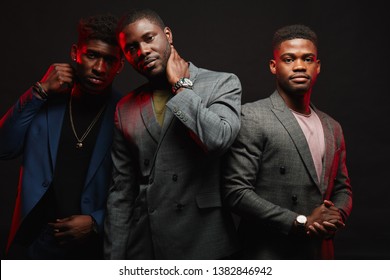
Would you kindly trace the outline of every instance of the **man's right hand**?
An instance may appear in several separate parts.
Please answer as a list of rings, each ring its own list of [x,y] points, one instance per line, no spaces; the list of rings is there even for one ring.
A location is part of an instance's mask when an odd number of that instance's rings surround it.
[[[68,92],[72,88],[74,80],[75,74],[74,76],[75,71],[71,65],[67,63],[53,63],[49,68],[44,76],[40,82],[42,87],[47,94],[56,93],[61,93]]]
[[[341,228],[345,227],[343,220],[338,208],[334,206],[332,202],[326,199],[323,204],[318,207],[314,209],[310,216],[306,217],[308,218],[307,227],[309,236],[314,236],[319,237],[325,239],[333,237],[337,230]]]

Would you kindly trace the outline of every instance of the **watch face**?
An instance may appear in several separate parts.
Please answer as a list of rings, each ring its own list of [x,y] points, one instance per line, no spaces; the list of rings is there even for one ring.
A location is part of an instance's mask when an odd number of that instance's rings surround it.
[[[184,87],[191,87],[193,84],[191,80],[187,78],[183,78],[182,80],[181,78],[181,82]]]
[[[306,216],[302,215],[299,215],[296,219],[299,224],[303,224],[304,225],[307,221],[307,220]]]
[[[175,83],[172,87],[173,94],[174,93],[176,93],[179,88],[188,88],[192,89],[193,84],[191,80],[183,77],[184,78],[180,78],[178,82]]]

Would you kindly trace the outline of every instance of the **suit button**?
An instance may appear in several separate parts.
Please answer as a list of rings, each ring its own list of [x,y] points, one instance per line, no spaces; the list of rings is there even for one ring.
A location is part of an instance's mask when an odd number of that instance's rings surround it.
[[[155,209],[153,208],[149,208],[149,213],[151,214],[155,212]]]
[[[286,172],[286,168],[283,166],[281,166],[280,168],[280,172],[283,176]]]
[[[172,180],[176,182],[178,178],[178,175],[177,174],[173,174],[172,176]]]
[[[145,159],[144,161],[144,165],[147,166],[148,166],[150,162],[149,159]]]
[[[43,187],[46,188],[50,186],[50,182],[45,180],[42,184]]]
[[[292,195],[292,197],[291,197],[294,204],[296,204],[298,199],[297,195]]]
[[[153,182],[153,178],[149,178],[149,184],[152,184]]]

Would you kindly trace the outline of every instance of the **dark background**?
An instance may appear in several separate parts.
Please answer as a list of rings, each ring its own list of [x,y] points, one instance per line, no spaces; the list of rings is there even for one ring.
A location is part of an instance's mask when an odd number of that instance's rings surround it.
[[[347,163],[354,193],[354,207],[346,228],[336,238],[336,257],[340,259],[390,259],[390,205],[389,163],[390,149],[388,106],[390,99],[388,86],[389,76],[389,17],[384,6],[385,1],[368,1],[358,4],[353,1],[303,1],[299,0],[259,1],[248,0],[232,1],[213,0],[183,1],[161,1],[87,0],[47,1],[9,1],[2,4],[0,20],[1,44],[1,64],[0,117],[4,114],[23,92],[42,77],[52,62],[70,62],[70,48],[76,39],[76,25],[79,17],[108,12],[119,16],[130,7],[151,7],[159,13],[173,32],[174,43],[182,57],[200,67],[235,73],[241,80],[243,88],[243,103],[266,97],[274,90],[274,76],[269,72],[268,61],[271,57],[271,38],[274,31],[285,24],[302,23],[309,25],[317,32],[320,42],[319,57],[322,62],[322,70],[312,96],[314,104],[340,122],[343,127],[347,146]],[[0,161],[0,249],[2,259],[14,206],[21,157],[14,160]],[[126,64],[125,70],[118,76],[114,86],[126,93],[145,81]]]

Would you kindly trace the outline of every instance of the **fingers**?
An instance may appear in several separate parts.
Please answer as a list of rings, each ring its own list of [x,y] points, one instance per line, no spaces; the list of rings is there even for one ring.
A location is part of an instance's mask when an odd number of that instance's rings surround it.
[[[326,239],[331,237],[335,234],[335,230],[333,230],[334,227],[337,231],[337,229],[334,225],[330,223],[328,224],[320,224],[316,222],[314,223],[308,227],[308,234],[313,237],[317,237],[319,238]]]
[[[313,225],[309,225],[311,226],[308,226],[308,230],[307,234],[309,234],[311,236],[318,236],[319,234],[316,229]]]
[[[171,51],[170,56],[167,63],[166,73],[167,75],[167,79],[170,83],[172,85],[176,83],[180,78],[185,77],[189,77],[188,63],[181,57],[172,44],[170,45]]]
[[[322,225],[323,225],[324,228],[328,231],[336,231],[338,228],[335,223],[327,222],[329,221],[324,221]]]
[[[327,208],[328,207],[334,206],[334,203],[328,200],[324,200],[324,204]]]
[[[75,72],[73,68],[70,64],[62,63],[56,63],[51,65],[47,71],[45,75],[41,80],[41,84],[45,91],[49,93],[54,92],[63,92],[69,90],[73,86],[74,76]]]

